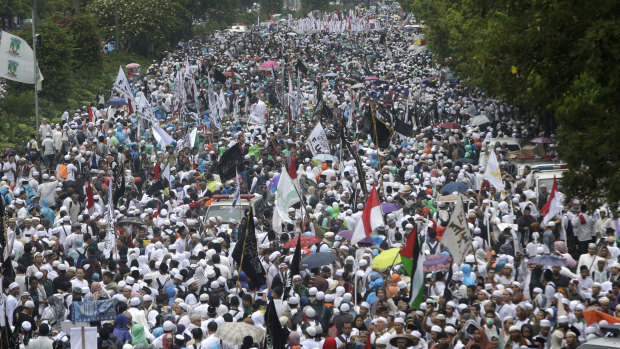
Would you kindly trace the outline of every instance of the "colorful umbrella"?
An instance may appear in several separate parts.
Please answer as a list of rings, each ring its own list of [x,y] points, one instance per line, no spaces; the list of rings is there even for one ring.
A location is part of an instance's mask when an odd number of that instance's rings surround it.
[[[129,63],[131,64],[127,64],[126,67],[127,69],[138,68],[140,67],[140,64],[136,63]]]
[[[400,210],[401,208],[398,204],[394,203],[387,203],[386,202],[379,204],[381,205],[381,209],[383,213],[384,214],[388,214],[392,212]]]
[[[330,252],[320,252],[318,253],[312,254],[302,260],[300,264],[300,269],[312,269],[317,268],[321,266],[329,264],[333,262],[337,259],[336,255]]]
[[[399,253],[401,248],[393,248],[391,249],[385,250],[375,257],[372,261],[372,265],[373,269],[382,269],[390,267],[395,264],[401,263],[401,258]]]
[[[352,230],[342,230],[344,231],[340,231],[337,235],[341,235],[340,236],[348,241],[350,241],[352,238],[354,231]],[[374,241],[371,236],[369,236],[365,238],[361,240],[360,239],[360,243],[367,243],[372,244]]]
[[[260,65],[260,68],[266,70],[270,70],[273,68],[277,67],[280,64],[274,61],[266,61]]]
[[[441,128],[450,129],[460,129],[461,127],[457,124],[453,122],[447,122],[440,125]]]
[[[113,98],[108,101],[109,106],[110,105],[115,106],[119,106],[126,105],[127,103],[127,101],[123,98]]]
[[[553,140],[551,138],[543,137],[537,137],[539,138],[535,138],[529,141],[532,143],[537,144],[549,144],[553,143]]]
[[[438,255],[432,255],[427,257],[423,263],[423,272],[432,272],[441,271],[449,267],[452,260],[450,256],[443,254]]]
[[[366,79],[364,80],[368,81],[372,81],[379,80],[379,78],[375,76],[369,76],[364,78]]]
[[[314,236],[301,235],[301,246],[303,247],[307,247],[313,245],[322,241],[322,239],[318,237]],[[287,248],[287,249],[296,247],[297,241],[299,238],[299,236],[292,239],[288,241],[288,242],[283,245],[283,248]]]
[[[255,58],[250,58],[249,61],[257,62],[260,61],[260,58],[253,57]]]
[[[489,118],[486,115],[482,114],[481,115],[475,116],[475,117],[471,119],[470,126],[475,127],[473,126],[478,126],[486,124],[491,122]]]

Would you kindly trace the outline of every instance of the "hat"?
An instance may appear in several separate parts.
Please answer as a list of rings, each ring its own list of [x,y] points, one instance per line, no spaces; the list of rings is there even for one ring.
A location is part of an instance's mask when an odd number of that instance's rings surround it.
[[[544,319],[540,321],[540,327],[551,327],[551,322],[549,321],[550,320]]]
[[[558,323],[568,323],[568,317],[566,316],[560,316],[556,319],[558,319]]]
[[[32,328],[32,324],[28,321],[24,321],[21,326],[23,330],[27,332],[31,330]]]
[[[442,332],[442,328],[436,325],[433,325],[431,328],[431,332],[436,332],[440,333]]]
[[[24,307],[27,308],[34,308],[35,306],[34,302],[29,300],[30,301],[25,302]]]
[[[13,291],[12,290],[19,287],[19,284],[16,282],[12,282],[9,286],[9,291]]]
[[[176,328],[175,327],[174,323],[168,320],[164,322],[163,327],[164,331],[167,332],[171,331]]]
[[[140,299],[138,297],[134,297],[132,298],[131,298],[130,302],[130,306],[135,307],[136,307],[140,305]]]

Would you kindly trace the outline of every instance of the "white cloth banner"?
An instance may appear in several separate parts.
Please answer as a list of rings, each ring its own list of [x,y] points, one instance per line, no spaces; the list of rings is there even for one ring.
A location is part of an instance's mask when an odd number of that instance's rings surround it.
[[[314,156],[318,154],[329,154],[329,145],[326,133],[325,132],[321,123],[319,122],[315,127],[310,135],[308,140],[308,144]]]
[[[115,82],[113,87],[116,91],[121,93],[124,97],[131,100],[134,106],[136,105],[134,96],[131,88],[123,70],[122,66],[119,66],[119,71]]]
[[[0,77],[10,80],[30,84],[34,84],[35,80],[34,73],[34,54],[32,48],[22,39],[16,36],[3,31],[0,42]],[[39,70],[37,76],[39,82],[44,80]]]

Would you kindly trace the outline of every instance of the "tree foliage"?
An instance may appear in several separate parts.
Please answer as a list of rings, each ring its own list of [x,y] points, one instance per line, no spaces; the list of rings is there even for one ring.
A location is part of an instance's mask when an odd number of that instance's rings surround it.
[[[618,106],[620,102],[620,68],[614,62],[620,53],[620,3],[600,0],[589,2],[577,2],[565,0],[406,0],[403,5],[430,26],[427,35],[431,49],[441,57],[452,57],[455,71],[469,84],[483,88],[489,93],[524,108],[532,115],[540,118],[552,116],[555,120],[559,156],[571,169],[562,182],[568,198],[575,196],[585,199],[593,208],[605,203],[617,212],[620,196],[619,168],[620,164],[619,132],[616,126],[620,121]]]
[[[154,0],[117,0],[118,6],[118,16],[120,48],[128,52],[137,52],[144,55],[151,55],[157,52],[168,49],[178,41],[191,32],[192,16],[182,2],[173,0],[166,1]],[[95,17],[104,39],[112,42],[115,38],[115,0],[93,0],[87,6],[87,12]]]

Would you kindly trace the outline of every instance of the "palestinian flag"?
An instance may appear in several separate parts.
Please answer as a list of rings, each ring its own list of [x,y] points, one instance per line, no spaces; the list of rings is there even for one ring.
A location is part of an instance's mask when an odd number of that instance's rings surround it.
[[[245,83],[245,81],[238,72],[235,72],[233,67],[231,67],[231,71],[232,77],[238,80],[239,82],[244,83]]]
[[[410,304],[411,308],[419,309],[420,304],[424,301],[424,286],[425,282],[424,277],[423,264],[424,258],[421,246],[421,238],[418,234],[416,228],[414,228],[407,240],[406,245],[400,250],[401,262],[407,273],[411,278],[410,295]]]

